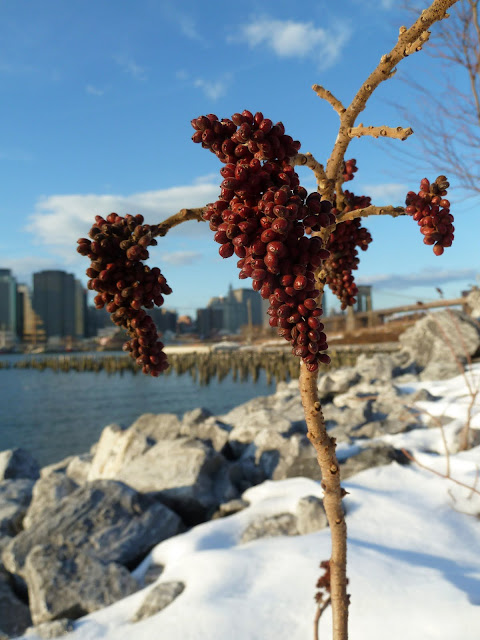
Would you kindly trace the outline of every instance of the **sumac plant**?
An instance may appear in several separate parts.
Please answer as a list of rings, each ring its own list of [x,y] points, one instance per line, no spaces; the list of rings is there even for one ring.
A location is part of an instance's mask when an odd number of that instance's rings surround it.
[[[327,433],[317,390],[318,368],[329,363],[327,339],[322,321],[322,293],[326,283],[345,307],[355,304],[357,291],[353,274],[359,263],[358,250],[365,251],[373,238],[361,222],[370,215],[410,216],[417,222],[425,244],[431,246],[438,257],[452,244],[454,228],[447,193],[448,183],[445,176],[421,180],[419,190],[407,193],[404,206],[374,206],[369,197],[356,195],[343,187],[354,178],[357,169],[355,159],[344,159],[351,139],[367,135],[404,140],[413,133],[410,128],[354,124],[379,83],[392,78],[401,59],[420,50],[430,37],[429,26],[449,16],[447,11],[456,0],[434,0],[410,28],[400,27],[397,43],[362,84],[348,107],[330,92],[317,84],[312,87],[315,93],[330,104],[340,117],[340,127],[333,149],[324,166],[312,154],[300,154],[300,143],[287,134],[282,122],[275,123],[265,114],[246,109],[222,120],[212,113],[192,119],[193,141],[216,155],[221,164],[218,200],[198,209],[184,209],[159,224],[145,224],[142,215],[116,215],[97,216],[88,237],[78,240],[78,252],[90,259],[88,287],[96,292],[96,308],[106,307],[114,323],[125,328],[130,337],[124,347],[146,374],[157,376],[168,367],[168,362],[148,310],[161,305],[171,290],[159,268],[146,266],[149,248],[171,228],[187,220],[202,220],[209,224],[221,257],[236,259],[240,278],[251,281],[251,285],[269,304],[270,325],[287,341],[300,361],[299,383],[309,438],[316,451],[322,475],[323,500],[330,527],[332,546],[330,559],[321,565],[328,569],[319,584],[329,596],[322,601],[332,606],[333,640],[344,640],[348,637],[347,534],[342,499],[345,494],[341,482],[335,439]],[[294,167],[303,165],[313,170],[318,190],[309,194],[301,184]]]

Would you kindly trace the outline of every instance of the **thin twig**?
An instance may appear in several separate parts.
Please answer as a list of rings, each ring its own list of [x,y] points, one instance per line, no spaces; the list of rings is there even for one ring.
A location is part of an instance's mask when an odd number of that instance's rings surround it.
[[[317,606],[317,608],[314,619],[314,640],[319,640],[319,623],[321,616],[330,604],[331,602],[331,597],[329,596],[322,604]]]
[[[202,215],[205,211],[205,207],[202,208],[186,209],[182,209],[177,213],[168,218],[163,222],[157,225],[155,229],[151,235],[164,237],[170,229],[184,222],[192,220],[196,220],[199,222],[203,221]]]
[[[389,215],[393,217],[397,217],[403,215],[407,215],[404,207],[384,206],[377,206],[371,205],[361,209],[353,210],[346,212],[342,212],[337,215],[337,224],[338,224],[347,220],[351,220],[362,217],[366,217],[374,215]]]
[[[447,476],[443,473],[437,471],[421,463],[409,452],[403,448],[401,450],[404,455],[420,467],[438,476],[451,481],[458,485],[463,487],[476,494],[480,495],[480,490],[477,490],[474,485],[473,487],[469,485],[458,480],[451,476]]]

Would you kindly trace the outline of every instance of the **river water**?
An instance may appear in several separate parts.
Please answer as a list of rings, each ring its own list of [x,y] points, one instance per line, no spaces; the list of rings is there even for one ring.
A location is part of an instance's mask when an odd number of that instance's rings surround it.
[[[128,372],[112,374],[104,372],[57,372],[50,370],[12,368],[0,370],[0,450],[21,447],[28,449],[42,466],[58,461],[67,456],[87,452],[93,443],[97,441],[104,426],[113,423],[128,427],[141,413],[174,413],[181,417],[184,412],[201,406],[207,408],[215,415],[225,413],[234,407],[255,397],[275,393],[275,383],[267,383],[264,371],[260,371],[258,380],[241,382],[233,380],[231,374],[221,381],[214,380],[207,386],[201,386],[191,378],[189,374],[163,376],[153,378]],[[19,355],[0,355],[0,359],[12,362],[24,357]]]

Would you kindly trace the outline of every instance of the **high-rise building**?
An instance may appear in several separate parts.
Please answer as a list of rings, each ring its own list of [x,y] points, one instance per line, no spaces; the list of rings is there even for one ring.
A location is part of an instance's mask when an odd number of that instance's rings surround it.
[[[47,338],[71,338],[78,336],[77,331],[81,323],[78,321],[76,300],[78,296],[78,288],[73,275],[60,270],[47,270],[34,273],[33,307],[35,311],[41,318]]]
[[[33,310],[31,294],[26,284],[17,284],[17,334],[20,339],[29,341],[33,340],[34,341],[38,338],[37,333],[41,333],[40,329],[41,321],[37,314]]]
[[[12,274],[10,269],[0,269],[0,330],[10,333],[16,334],[17,326],[17,311],[16,288],[16,281]]]

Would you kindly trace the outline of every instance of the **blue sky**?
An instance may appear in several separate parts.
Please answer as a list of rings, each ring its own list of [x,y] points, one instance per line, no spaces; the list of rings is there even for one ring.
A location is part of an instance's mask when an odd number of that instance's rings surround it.
[[[212,112],[223,118],[246,108],[283,122],[288,133],[321,162],[326,162],[338,131],[338,115],[310,89],[313,83],[322,84],[347,104],[381,57],[395,45],[399,25],[412,22],[389,0],[346,0],[342,3],[274,1],[240,3],[146,0],[68,0],[0,0],[0,218],[3,232],[0,241],[0,267],[12,268],[18,281],[30,283],[32,272],[47,268],[64,268],[85,281],[86,259],[76,254],[76,238],[86,235],[96,214],[144,213],[147,223],[157,223],[185,206],[202,206],[218,197],[220,180],[218,159],[191,142],[191,118]],[[375,218],[365,221],[375,240],[362,256],[357,281],[374,285],[374,304],[376,308],[436,298],[435,286],[441,287],[448,298],[477,281],[478,203],[458,191],[450,194],[456,229],[455,244],[438,258],[424,245],[416,224],[410,219]],[[150,264],[160,266],[174,292],[164,305],[186,313],[205,305],[210,297],[247,284],[238,280],[235,258],[222,261],[207,225],[190,221],[167,235],[151,253]],[[406,191],[418,188],[421,177],[436,177],[415,148],[414,136],[407,141],[362,138],[351,143],[346,158],[356,157],[359,170],[350,186],[354,193],[371,195],[374,204],[403,204]],[[414,97],[404,78],[430,82],[438,71],[437,63],[422,52],[403,60],[395,77],[377,89],[359,120],[366,125],[409,126],[394,105],[414,104]],[[316,188],[311,171],[300,169],[301,182],[308,190]],[[328,295],[330,308],[336,299]]]

